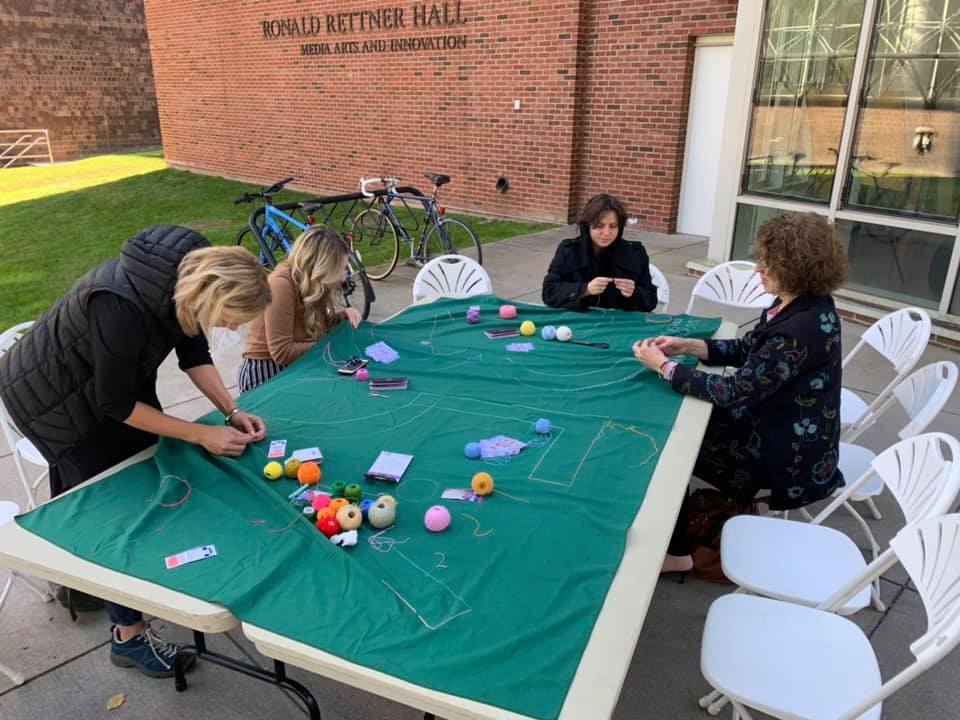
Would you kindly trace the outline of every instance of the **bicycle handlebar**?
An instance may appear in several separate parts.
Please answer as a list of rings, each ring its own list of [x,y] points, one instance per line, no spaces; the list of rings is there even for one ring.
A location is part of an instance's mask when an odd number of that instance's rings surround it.
[[[395,177],[386,177],[365,179],[361,176],[359,184],[359,192],[365,197],[374,197],[374,193],[368,191],[367,186],[371,184],[383,184],[386,189],[394,189],[399,185],[400,179]]]
[[[257,198],[265,198],[283,189],[285,185],[293,181],[295,178],[291,176],[279,181],[268,187],[261,187],[258,191],[253,193],[249,192],[240,197],[233,200],[233,204],[237,205],[252,202]]]

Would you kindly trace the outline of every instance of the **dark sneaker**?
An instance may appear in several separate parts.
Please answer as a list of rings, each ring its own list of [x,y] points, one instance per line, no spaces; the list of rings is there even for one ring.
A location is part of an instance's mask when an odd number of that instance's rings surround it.
[[[63,586],[56,586],[55,595],[58,602],[61,606],[70,610],[71,614],[92,612],[104,609],[105,605],[103,600],[85,593]]]
[[[115,625],[112,630],[111,652],[110,657],[112,664],[121,667],[135,667],[148,676],[154,678],[168,678],[174,675],[173,665],[175,657],[183,646],[161,640],[148,625],[142,633],[124,642],[120,641]],[[196,657],[191,653],[185,653],[184,669],[187,670],[194,665]]]

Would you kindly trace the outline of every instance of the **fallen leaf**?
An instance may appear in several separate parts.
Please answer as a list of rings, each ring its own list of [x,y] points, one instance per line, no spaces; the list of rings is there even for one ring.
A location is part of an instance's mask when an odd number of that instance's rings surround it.
[[[118,693],[109,698],[106,705],[108,710],[114,710],[118,708],[123,705],[126,699],[126,693]]]

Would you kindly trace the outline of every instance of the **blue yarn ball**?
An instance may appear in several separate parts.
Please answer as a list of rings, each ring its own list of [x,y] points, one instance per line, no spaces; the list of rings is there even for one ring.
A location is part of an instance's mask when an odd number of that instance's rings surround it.
[[[547,325],[543,327],[541,332],[541,336],[544,340],[548,340],[548,341],[556,339],[556,327]]]
[[[464,451],[465,456],[470,459],[476,459],[481,457],[481,451],[480,444],[476,442],[471,442],[466,444]]]
[[[552,426],[551,421],[545,418],[541,418],[536,421],[535,426],[535,431],[539,434],[545,435],[551,432]]]
[[[365,499],[360,502],[359,506],[362,513],[363,519],[366,521],[368,517],[368,511],[370,507],[374,504],[374,501],[370,499]]]

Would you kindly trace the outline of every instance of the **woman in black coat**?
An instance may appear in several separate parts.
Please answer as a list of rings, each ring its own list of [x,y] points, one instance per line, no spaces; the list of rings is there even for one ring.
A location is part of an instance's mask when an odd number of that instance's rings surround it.
[[[831,295],[846,278],[847,258],[832,226],[818,214],[781,215],[765,222],[759,229],[756,244],[757,269],[766,291],[778,297],[756,326],[741,339],[709,341],[663,336],[636,343],[633,351],[639,361],[668,380],[676,392],[706,400],[715,406],[694,469],[694,474],[744,505],[761,490],[770,490],[770,508],[777,510],[793,509],[829,497],[844,481],[838,465],[842,360],[839,319]],[[687,540],[687,504],[685,500],[662,570],[685,571],[693,567]],[[738,367],[734,375],[705,373],[670,360],[677,355],[695,356],[707,365]]]
[[[580,236],[560,242],[543,282],[542,295],[543,302],[551,307],[582,311],[594,307],[641,311],[651,311],[657,306],[657,290],[651,279],[647,254],[641,242],[623,240],[623,233],[626,221],[625,207],[610,195],[602,194],[594,197],[586,204],[579,223]]]

